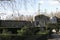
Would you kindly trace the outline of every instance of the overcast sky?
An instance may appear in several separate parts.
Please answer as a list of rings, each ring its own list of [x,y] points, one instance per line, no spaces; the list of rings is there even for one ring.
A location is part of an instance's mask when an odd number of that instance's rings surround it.
[[[56,9],[57,7],[59,12],[60,10],[60,3],[58,1],[50,0],[14,0],[17,2],[13,2],[14,1],[11,2],[7,1],[9,2],[4,2],[4,4],[2,0],[2,3],[0,0],[0,12],[7,13],[5,14],[9,14],[13,13],[13,11],[14,9],[14,15],[16,12],[16,15],[18,10],[21,14],[22,14],[34,15],[36,11],[37,13],[38,11],[38,5],[40,2],[40,11],[44,12],[46,8],[47,12],[52,12],[50,11],[56,12]],[[13,4],[13,5],[12,7],[12,2]],[[1,6],[1,4],[2,4],[2,5]],[[30,14],[28,14],[28,13],[29,13]],[[13,8],[13,9],[12,9],[12,8]]]

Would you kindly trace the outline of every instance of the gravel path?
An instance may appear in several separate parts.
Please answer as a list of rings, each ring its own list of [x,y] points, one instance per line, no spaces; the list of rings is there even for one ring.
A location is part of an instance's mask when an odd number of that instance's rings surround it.
[[[50,39],[47,40],[60,40],[60,34],[52,34],[52,38]]]

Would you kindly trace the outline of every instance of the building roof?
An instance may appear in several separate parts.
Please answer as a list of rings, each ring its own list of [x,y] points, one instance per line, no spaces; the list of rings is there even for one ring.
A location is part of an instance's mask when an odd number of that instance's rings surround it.
[[[37,17],[42,18],[42,17],[51,18],[47,16],[40,14],[42,15],[36,15],[35,18]]]

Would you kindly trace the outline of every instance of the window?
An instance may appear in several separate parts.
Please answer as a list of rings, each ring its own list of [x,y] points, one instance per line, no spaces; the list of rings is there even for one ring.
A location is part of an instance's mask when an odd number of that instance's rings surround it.
[[[39,21],[38,22],[37,20],[36,25],[39,25]]]

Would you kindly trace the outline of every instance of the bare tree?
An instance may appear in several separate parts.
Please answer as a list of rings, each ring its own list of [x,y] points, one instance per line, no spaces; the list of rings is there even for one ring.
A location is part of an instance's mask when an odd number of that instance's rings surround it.
[[[55,0],[53,1],[58,1],[60,4],[60,0]]]

